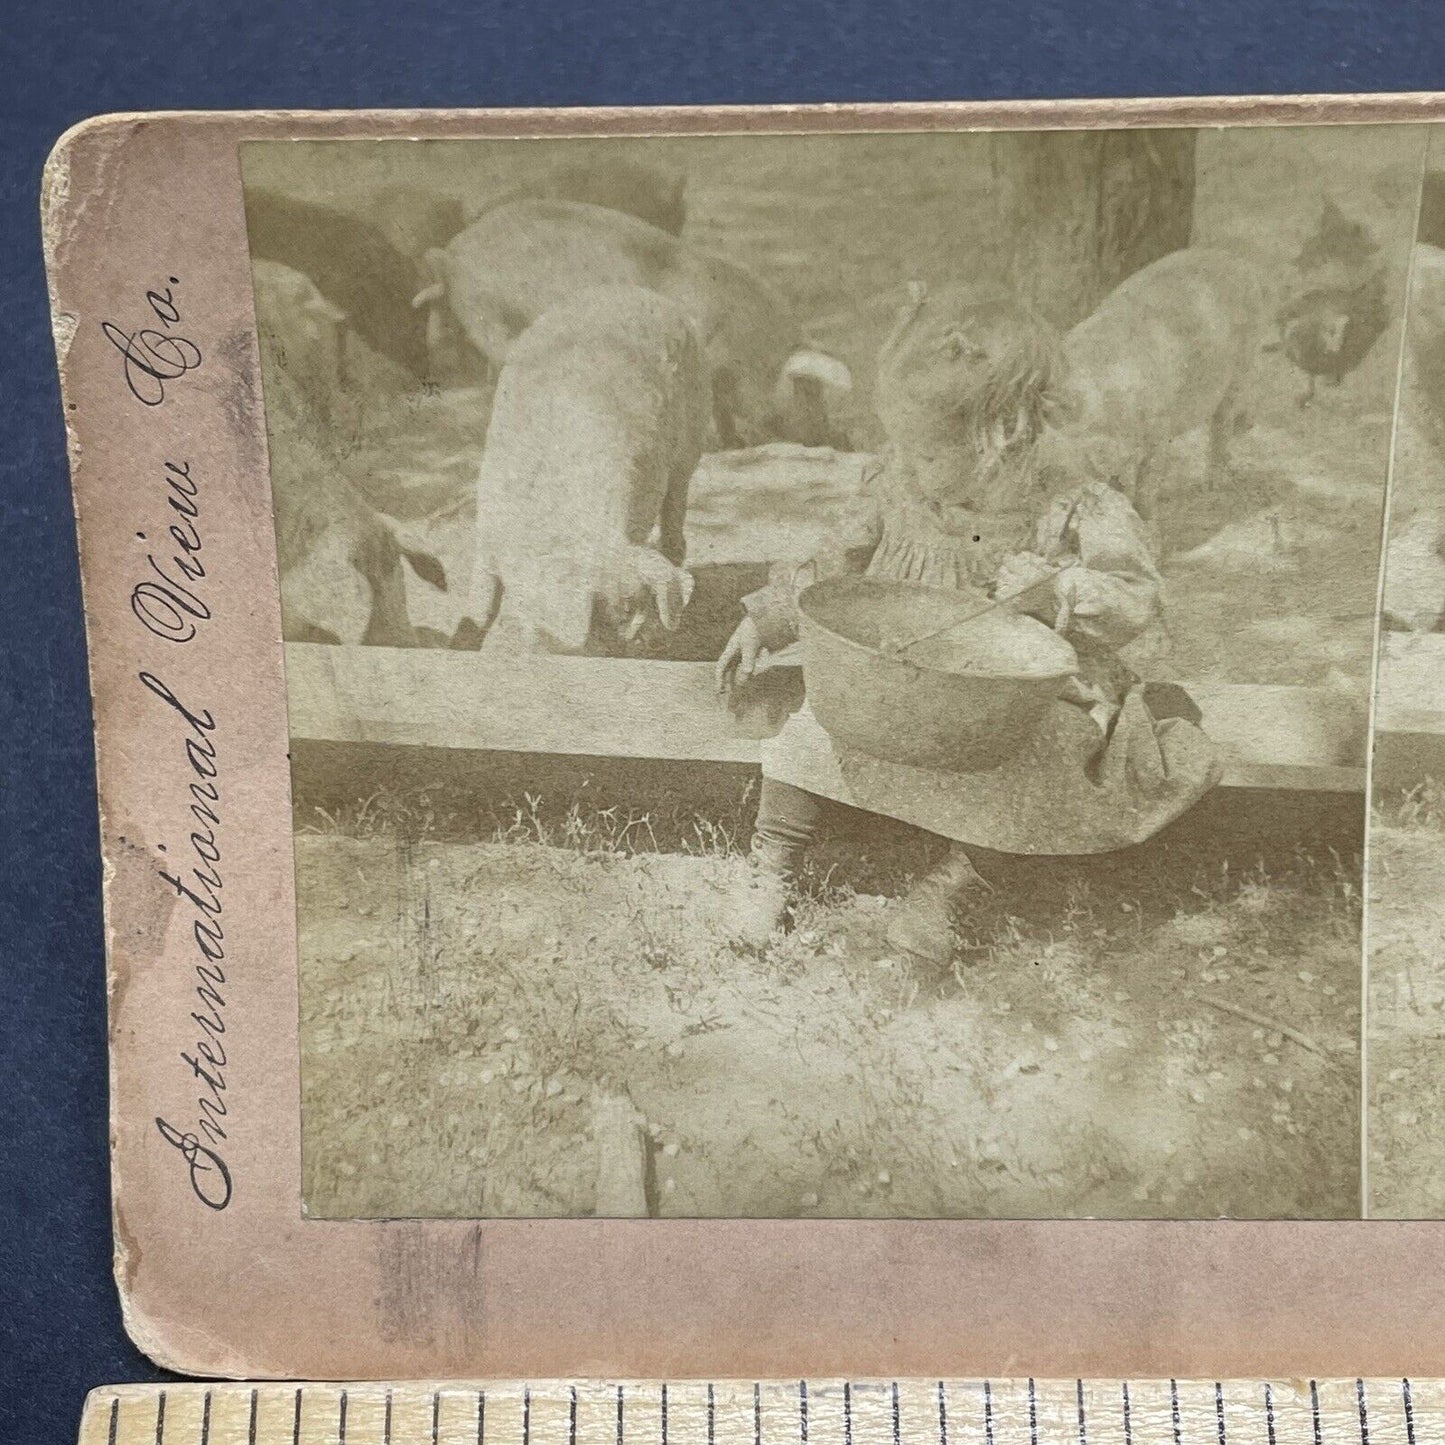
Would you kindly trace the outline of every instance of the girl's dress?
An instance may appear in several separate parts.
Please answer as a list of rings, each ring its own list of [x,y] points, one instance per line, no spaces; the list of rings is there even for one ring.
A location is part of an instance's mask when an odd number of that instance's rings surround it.
[[[984,774],[883,766],[836,748],[845,772],[853,766],[874,810],[888,813],[887,797],[879,798],[879,774],[932,794],[949,820],[948,837],[1009,853],[1096,853],[1140,842],[1187,809],[1220,780],[1219,751],[1193,723],[1180,716],[1155,717],[1145,702],[1143,685],[1116,654],[1160,616],[1162,584],[1141,518],[1121,492],[1094,481],[1037,504],[988,514],[925,502],[909,494],[892,467],[876,461],[865,466],[858,511],[817,556],[801,564],[777,564],[766,586],[743,600],[766,648],[779,651],[798,636],[798,596],[813,581],[846,572],[974,592],[983,606],[999,582],[1000,568],[1022,552],[1051,567],[1073,562],[1057,584],[1039,586],[1026,610],[1060,631],[1078,653],[1079,667],[1031,740],[1015,758]],[[790,846],[804,841],[796,824],[800,801],[767,779],[757,830],[766,841],[773,814]],[[1007,569],[999,592],[1011,591]]]

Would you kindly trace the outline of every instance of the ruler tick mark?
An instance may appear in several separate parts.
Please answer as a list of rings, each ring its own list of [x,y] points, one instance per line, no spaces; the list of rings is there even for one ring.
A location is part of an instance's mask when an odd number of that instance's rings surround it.
[[[1063,1382],[1026,1377],[1026,1401],[1017,1399],[1017,1383],[1007,1382],[1003,1399],[994,1401],[991,1379],[966,1383],[956,1410],[948,1378],[911,1382],[909,1436],[902,1432],[902,1381],[885,1377],[875,1385],[861,1384],[863,1416],[856,1423],[852,1379],[824,1382],[810,1376],[768,1385],[779,1432],[766,1445],[869,1445],[869,1434],[878,1435],[877,1407],[888,1400],[889,1426],[872,1445],[1106,1445],[1140,1445],[1164,1421],[1149,1423],[1163,1379],[1148,1384],[1139,1441],[1133,1435],[1132,1380]],[[119,1419],[127,1417],[125,1440],[152,1445],[253,1445],[365,1445],[409,1445],[405,1414],[430,1398],[431,1434],[421,1433],[413,1445],[486,1445],[486,1390],[473,1386],[468,1390],[430,1384],[403,1387],[403,1423],[393,1430],[394,1391],[384,1391],[384,1421],[366,1422],[376,1397],[351,1410],[349,1384],[299,1386],[295,1381],[268,1389],[268,1419],[260,1422],[257,1386],[208,1383],[99,1397],[86,1433],[98,1445],[123,1445]],[[1309,1379],[1281,1405],[1270,1381],[1253,1381],[1226,1401],[1223,1380],[1168,1380],[1170,1433],[1159,1435],[1165,1445],[1347,1445],[1422,1445],[1432,1437],[1427,1425],[1416,1430],[1412,1380],[1398,1377],[1394,1383],[1353,1376],[1355,1410],[1346,1403],[1349,1379]],[[716,1382],[703,1379],[684,1387],[684,1416],[674,1420],[672,1386],[658,1381],[656,1398],[642,1388],[640,1437],[627,1441],[625,1383],[602,1387],[616,1390],[616,1445],[728,1445],[729,1419],[719,1420]],[[546,1409],[559,1415],[563,1388],[567,1393],[566,1435],[545,1425],[534,1442],[531,1385],[524,1383],[522,1421],[511,1445],[586,1445],[582,1439],[579,1383],[538,1383]],[[753,1382],[753,1445],[764,1445],[762,1382]],[[444,1437],[440,1430],[441,1388],[451,1391],[455,1418]],[[841,1428],[836,1437],[828,1399],[833,1388],[842,1393]],[[659,1409],[660,1437],[650,1437],[645,1425],[649,1396]],[[797,1436],[787,1428],[786,1394],[796,1388]],[[281,1412],[287,1388],[293,1390],[290,1430]],[[972,1390],[981,1390],[981,1417],[970,1419]],[[1205,1390],[1212,1386],[1214,1431],[1209,1433]],[[705,1431],[696,1431],[695,1406],[705,1402]],[[1330,1406],[1331,1430],[1325,1430],[1325,1395],[1333,1390]],[[1184,1394],[1189,1393],[1190,1429],[1183,1430]],[[1113,1387],[1121,1392],[1110,1407],[1106,1396]],[[462,1423],[472,1409],[475,1422]]]

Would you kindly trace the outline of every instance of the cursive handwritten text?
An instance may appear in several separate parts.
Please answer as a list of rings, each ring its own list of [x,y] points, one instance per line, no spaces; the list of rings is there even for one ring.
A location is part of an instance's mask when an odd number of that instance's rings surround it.
[[[179,285],[179,278],[171,276],[166,287],[146,291],[144,300],[156,325],[145,325],[131,331],[112,321],[101,322],[103,333],[122,357],[123,375],[131,394],[145,406],[158,407],[166,399],[166,384],[201,366],[203,356],[195,343],[180,334],[181,314],[176,303],[174,288]]]
[[[221,796],[216,721],[211,711],[190,706],[156,675],[141,671],[139,682],[182,721],[181,742],[190,824],[183,862],[171,859],[168,844],[157,845],[166,860],[156,866],[160,880],[191,906],[192,966],[195,1006],[189,1014],[198,1031],[193,1046],[179,1055],[199,1087],[194,1128],[179,1128],[158,1116],[155,1125],[168,1144],[179,1151],[188,1168],[190,1186],[200,1201],[216,1211],[228,1207],[233,1191],[232,1176],[220,1152],[228,1137],[226,1017],[226,963],[221,843]]]
[[[188,643],[196,635],[198,623],[210,620],[212,614],[198,587],[208,576],[201,556],[203,544],[200,528],[199,481],[193,476],[190,462],[167,461],[163,464],[167,506],[177,519],[168,523],[160,557],[155,548],[147,553],[146,561],[150,574],[132,588],[130,604],[135,615],[152,634],[168,642]],[[150,541],[146,532],[138,532],[141,541]]]

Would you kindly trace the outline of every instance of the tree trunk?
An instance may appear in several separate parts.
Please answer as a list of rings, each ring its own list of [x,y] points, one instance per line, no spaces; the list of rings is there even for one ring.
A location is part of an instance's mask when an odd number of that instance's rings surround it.
[[[993,161],[1002,189],[1011,278],[1016,291],[1046,319],[1064,330],[1091,312],[1103,297],[1134,271],[1190,243],[1194,192],[1195,132],[1181,129],[1011,133],[996,134]]]

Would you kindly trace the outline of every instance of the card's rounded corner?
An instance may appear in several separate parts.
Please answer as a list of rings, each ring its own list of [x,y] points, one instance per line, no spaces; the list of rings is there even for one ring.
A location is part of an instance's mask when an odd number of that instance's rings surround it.
[[[237,1368],[233,1350],[227,1348],[227,1343],[181,1319],[151,1313],[141,1301],[141,1293],[123,1279],[117,1263],[115,1278],[124,1331],[130,1342],[155,1366],[178,1375],[205,1378],[241,1378],[250,1372]]]
[[[101,142],[111,144],[109,137],[123,135],[133,130],[142,119],[140,114],[133,112],[106,112],[76,121],[62,132],[51,147],[42,168],[42,198],[50,195],[52,178],[70,165],[74,152],[79,145]]]

